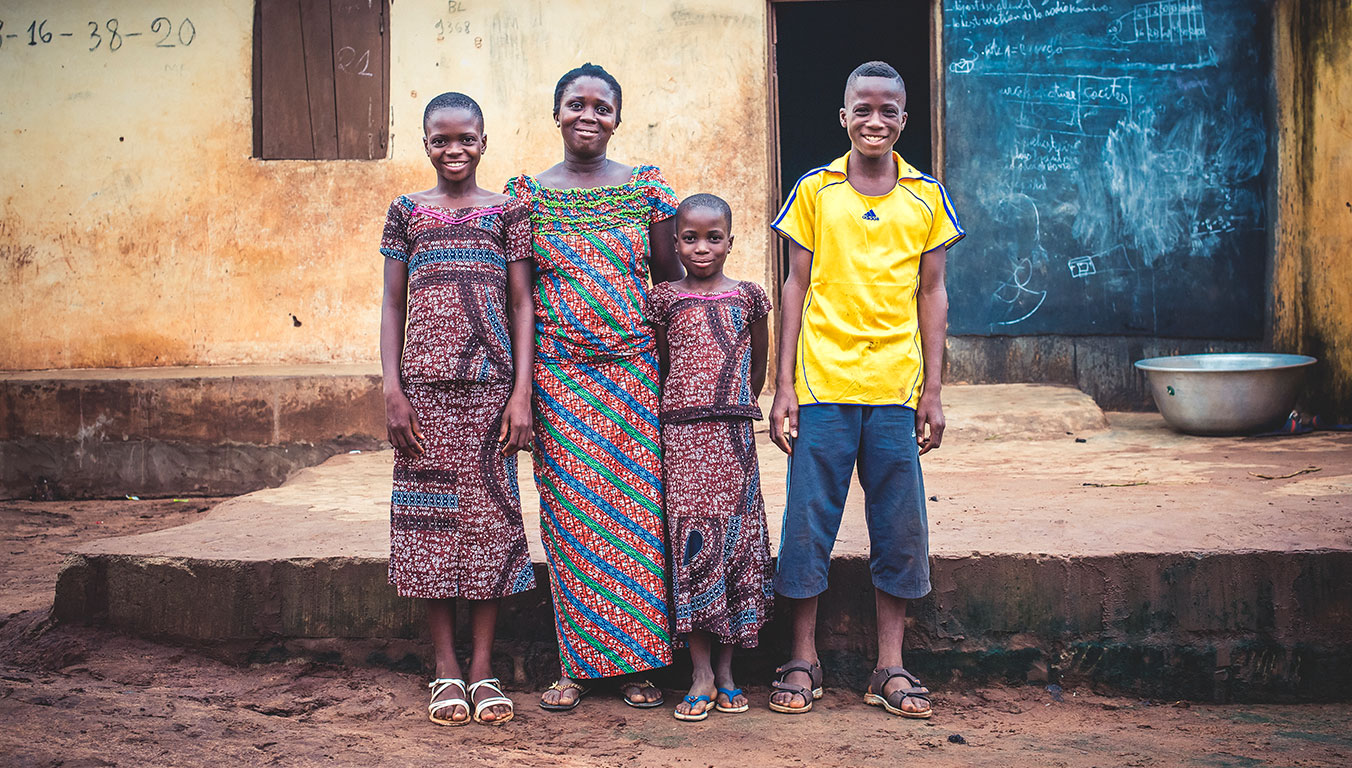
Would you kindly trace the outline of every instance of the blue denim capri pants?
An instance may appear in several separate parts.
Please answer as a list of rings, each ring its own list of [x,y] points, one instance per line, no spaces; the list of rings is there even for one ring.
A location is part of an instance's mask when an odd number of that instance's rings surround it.
[[[916,441],[914,409],[898,405],[877,406],[814,404],[800,406],[798,432],[789,461],[787,497],[775,577],[775,591],[789,598],[809,598],[826,591],[831,554],[838,533],[855,464],[865,497],[865,516],[870,538],[870,568],[874,587],[898,598],[919,598],[930,592],[927,521],[924,488]]]

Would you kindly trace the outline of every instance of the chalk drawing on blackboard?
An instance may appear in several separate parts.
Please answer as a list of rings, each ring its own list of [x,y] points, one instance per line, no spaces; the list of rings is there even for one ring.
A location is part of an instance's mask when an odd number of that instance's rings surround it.
[[[1030,289],[1028,285],[1034,268],[1030,259],[1022,258],[1011,261],[1012,271],[1011,276],[999,285],[993,294],[993,298],[1008,305],[1006,314],[1009,319],[996,321],[995,325],[1013,325],[1024,321],[1031,317],[1041,308],[1047,297],[1047,291]]]
[[[1125,247],[1119,244],[1099,253],[1074,257],[1068,260],[1067,265],[1073,279],[1081,279],[1095,275],[1137,271],[1135,265],[1131,262],[1130,257]]]
[[[1036,203],[1028,195],[1016,193],[1005,197],[994,206],[992,222],[1009,246],[1008,274],[992,293],[992,298],[1005,305],[1004,319],[995,321],[995,325],[1015,325],[1033,316],[1045,303],[1048,293],[1033,283],[1040,275],[1040,265],[1047,264],[1048,256],[1041,242],[1041,221]]]
[[[1109,27],[1108,32],[1113,41],[1126,44],[1143,43],[1180,43],[1201,41],[1206,38],[1205,20],[1201,4],[1198,0],[1165,0],[1158,2],[1141,3],[1134,6],[1132,11],[1117,18]]]
[[[968,56],[958,57],[949,65],[949,71],[958,74],[967,74],[972,72],[980,55],[975,50],[975,46],[974,41],[970,38],[966,38],[964,41],[967,47],[966,52]]]

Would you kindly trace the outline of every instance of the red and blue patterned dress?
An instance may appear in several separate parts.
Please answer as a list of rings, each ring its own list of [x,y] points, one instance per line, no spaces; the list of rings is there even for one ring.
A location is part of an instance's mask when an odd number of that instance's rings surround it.
[[[563,674],[576,679],[601,678],[667,666],[672,658],[667,601],[660,432],[658,416],[658,368],[653,335],[645,314],[649,282],[649,225],[673,216],[678,201],[656,167],[640,166],[625,184],[585,189],[552,189],[525,175],[508,181],[507,193],[530,204],[533,235],[536,327],[534,476],[540,494],[542,536],[547,553]]]
[[[535,583],[522,521],[515,454],[504,458],[497,443],[501,416],[512,390],[513,368],[507,311],[506,263],[531,256],[529,213],[516,199],[499,205],[451,209],[420,204],[403,195],[390,205],[380,249],[383,256],[408,264],[408,317],[401,363],[401,384],[416,412],[423,436],[421,458],[396,453],[392,489],[389,579],[402,597],[494,599],[533,588]]]
[[[665,498],[671,554],[674,629],[678,636],[697,630],[711,633],[722,644],[756,647],[760,630],[769,617],[773,598],[773,576],[752,421],[763,417],[750,385],[752,325],[769,315],[771,306],[764,290],[755,283],[741,282],[732,290],[715,294],[690,293],[663,282],[650,295],[650,321],[665,329],[670,363],[664,384],[660,412],[664,456]]]

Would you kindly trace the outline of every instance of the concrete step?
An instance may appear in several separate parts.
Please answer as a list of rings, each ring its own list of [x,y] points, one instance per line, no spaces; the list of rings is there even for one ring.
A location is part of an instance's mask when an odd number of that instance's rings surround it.
[[[925,458],[935,592],[913,604],[907,637],[908,666],[931,679],[1086,679],[1153,696],[1179,698],[1345,698],[1352,672],[1352,435],[1327,433],[1271,440],[1187,437],[1168,430],[1156,414],[1121,414],[1076,421],[1074,389],[1003,386],[945,389],[951,431],[942,448]],[[399,599],[386,581],[390,452],[341,455],[296,475],[287,484],[226,501],[197,523],[151,533],[90,543],[71,556],[59,580],[54,615],[60,621],[97,621],[134,633],[210,646],[237,658],[282,658],[295,653],[318,659],[418,665],[428,656],[417,601]],[[862,495],[856,486],[850,497],[819,622],[819,640],[830,684],[861,685],[872,659],[874,620]],[[540,590],[505,601],[499,647],[517,684],[542,684],[558,671],[530,462],[523,456],[520,484]],[[784,496],[784,459],[760,431],[759,447],[772,543],[777,541]],[[786,626],[781,615],[765,630],[762,648],[745,655],[743,664],[758,677],[786,658]]]
[[[102,498],[123,496],[234,495],[280,484],[289,474],[343,452],[378,448],[386,436],[378,364],[333,365],[235,366],[0,372],[0,498]]]

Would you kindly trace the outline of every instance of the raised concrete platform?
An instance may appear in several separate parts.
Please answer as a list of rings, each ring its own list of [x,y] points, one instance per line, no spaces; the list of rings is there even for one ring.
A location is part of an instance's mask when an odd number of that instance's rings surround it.
[[[292,366],[235,366],[0,372],[0,498],[32,497],[91,498],[123,496],[235,495],[279,484],[292,473],[336,454],[378,448],[386,436],[378,364]]]
[[[1077,390],[1030,385],[946,387],[949,429],[943,448],[925,458],[935,590],[913,605],[907,664],[932,678],[1087,679],[1162,697],[1346,698],[1352,682],[1352,435],[1329,433],[1278,439],[1193,438],[1174,433],[1152,414],[1102,414]],[[98,621],[135,633],[203,643],[274,658],[292,654],[382,662],[426,654],[417,602],[398,598],[386,583],[388,492],[392,453],[343,455],[300,473],[284,485],[226,501],[199,523],[85,546],[71,558],[59,581],[54,615],[61,621]],[[855,489],[837,549],[819,630],[827,673],[839,683],[861,684],[872,645],[873,612],[861,494]],[[508,601],[501,624],[502,648],[517,683],[538,683],[556,672],[548,592],[543,590]],[[760,453],[772,542],[776,541],[784,495],[784,460],[761,430]],[[765,633],[763,648],[745,659],[756,675],[782,660],[785,628],[778,618]],[[543,563],[529,459],[521,461],[523,504],[536,563]]]

